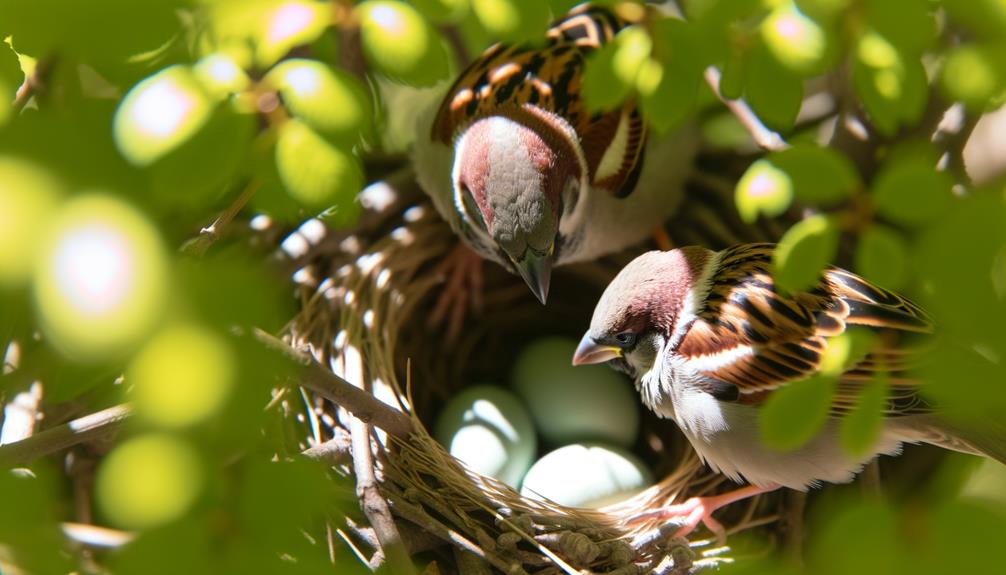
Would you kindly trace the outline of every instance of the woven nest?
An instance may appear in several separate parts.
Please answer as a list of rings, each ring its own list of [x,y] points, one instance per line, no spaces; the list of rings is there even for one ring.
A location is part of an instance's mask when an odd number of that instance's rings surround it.
[[[560,268],[555,272],[550,303],[543,309],[519,280],[494,265],[487,265],[482,310],[468,318],[457,342],[445,345],[443,330],[429,327],[428,317],[443,283],[437,267],[457,245],[457,240],[431,207],[413,194],[413,201],[368,201],[384,208],[351,234],[319,240],[319,230],[294,232],[298,244],[316,243],[307,257],[298,252],[300,269],[294,276],[302,286],[302,308],[283,336],[293,347],[308,351],[332,372],[410,415],[413,433],[404,441],[378,431],[371,436],[377,490],[399,525],[412,524],[454,546],[455,552],[436,557],[441,564],[474,562],[507,573],[608,573],[689,572],[721,561],[729,554],[721,541],[700,529],[687,540],[672,537],[677,527],[637,516],[691,496],[713,494],[733,485],[706,469],[672,423],[642,413],[642,433],[636,451],[662,481],[632,498],[601,510],[576,509],[525,498],[504,483],[473,473],[452,457],[426,432],[439,407],[466,382],[505,377],[522,343],[539,335],[580,335],[604,286],[631,257],[652,245],[589,264]],[[317,397],[304,447],[352,433],[354,417]],[[717,514],[729,533],[773,522],[777,501],[762,496]],[[393,189],[382,183],[381,196]]]

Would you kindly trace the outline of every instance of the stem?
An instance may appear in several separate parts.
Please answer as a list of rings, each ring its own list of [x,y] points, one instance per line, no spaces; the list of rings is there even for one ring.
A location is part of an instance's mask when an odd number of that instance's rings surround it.
[[[721,73],[715,66],[710,66],[705,70],[704,75],[706,81],[714,93],[742,124],[751,136],[755,143],[761,148],[768,151],[780,151],[790,147],[781,135],[765,126],[750,107],[743,99],[731,100],[724,97],[719,90]]]
[[[92,440],[106,437],[116,432],[124,421],[131,413],[131,408],[125,404],[120,404],[43,431],[20,441],[0,446],[0,467],[7,467],[25,465],[39,458],[72,446]]]
[[[202,256],[213,243],[219,239],[221,232],[236,216],[260,187],[260,183],[256,180],[249,183],[242,192],[228,208],[222,212],[210,226],[202,228],[198,236],[185,243],[181,248],[181,252],[198,257]]]

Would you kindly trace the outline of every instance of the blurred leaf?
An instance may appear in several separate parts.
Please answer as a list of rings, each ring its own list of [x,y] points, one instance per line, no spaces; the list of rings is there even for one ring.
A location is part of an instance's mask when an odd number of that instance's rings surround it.
[[[941,87],[945,96],[951,100],[963,102],[971,111],[980,112],[990,105],[990,101],[1001,93],[1004,88],[1004,75],[1006,75],[1006,63],[1002,55],[1002,45],[995,48],[973,45],[962,45],[954,48],[948,53],[941,72]]]
[[[333,483],[326,477],[323,466],[302,457],[291,461],[271,462],[257,458],[246,463],[238,499],[240,507],[240,524],[247,527],[251,540],[276,549],[302,538],[300,531],[333,510]]]
[[[803,84],[800,78],[774,60],[763,46],[754,50],[745,65],[745,74],[744,97],[753,110],[764,123],[771,128],[784,131],[790,129],[795,121],[803,99]]]
[[[221,551],[212,533],[202,521],[189,519],[139,533],[135,540],[109,557],[113,572],[124,575],[177,575],[181,573],[188,575],[209,575],[221,572],[211,566],[211,554]]]
[[[638,26],[630,26],[621,30],[610,43],[606,44],[591,54],[588,58],[583,78],[583,97],[589,111],[600,111],[613,109],[627,99],[634,89],[641,69],[647,64],[653,45],[648,33]],[[654,93],[658,90],[663,72],[662,69],[658,72],[650,66],[647,87]],[[654,78],[653,74],[660,74],[661,77]]]
[[[942,6],[952,21],[961,24],[986,37],[999,39],[1006,28],[1006,5],[998,0],[956,0],[949,2],[943,2]]]
[[[771,154],[767,159],[776,167],[786,172],[793,184],[793,189],[796,197],[809,204],[819,206],[837,203],[849,197],[860,185],[858,172],[848,157],[833,149],[807,144],[798,144],[786,150]]]
[[[133,62],[137,56],[154,51],[173,41],[180,28],[179,11],[187,3],[181,0],[151,0],[143,2],[128,2],[120,0],[95,0],[84,2],[61,0],[0,1],[0,22],[4,22],[7,34],[12,34],[14,47],[20,52],[37,57],[70,56],[87,62],[104,74],[116,74],[131,68],[135,74],[143,69],[143,64]]]
[[[134,164],[142,166],[148,165],[184,143],[196,133],[208,121],[212,108],[206,94],[189,69],[182,66],[171,66],[145,79],[131,89],[122,100],[116,113],[113,127],[116,144],[123,155]]]
[[[873,345],[875,338],[873,334],[869,329],[860,327],[849,327],[846,331],[828,340],[827,346],[823,353],[819,371],[824,375],[837,377],[850,368],[859,363],[865,358]]]
[[[454,24],[461,20],[466,14],[470,7],[470,0],[410,0],[411,3],[423,14],[433,22],[445,24]]]
[[[36,465],[31,475],[7,469],[0,469],[0,507],[3,511],[0,515],[0,539],[3,543],[4,551],[11,552],[14,563],[29,573],[67,573],[72,569],[64,539],[57,523],[58,516],[53,505],[59,501],[54,479],[44,465]]]
[[[870,26],[904,52],[918,56],[931,46],[936,37],[936,23],[928,0],[866,0],[867,15]]]
[[[519,43],[526,42],[543,43],[545,36],[545,32],[552,17],[548,3],[541,0],[470,0],[472,10],[481,23],[494,37],[509,43]]]
[[[842,15],[844,11],[848,8],[853,0],[795,0],[796,6],[804,13],[817,20],[824,21],[829,21]]]
[[[793,197],[793,183],[788,174],[776,167],[768,160],[763,159],[753,162],[738,182],[735,192],[735,201],[739,214],[745,222],[751,223],[755,221],[760,214],[772,217],[782,214],[788,209]]]
[[[923,525],[925,529],[923,544],[917,546],[918,551],[913,557],[918,569],[914,572],[926,575],[936,575],[946,573],[990,573],[998,570],[997,559],[990,551],[1001,545],[1001,534],[1006,532],[1006,515],[1001,504],[989,504],[992,502],[948,500],[935,508],[925,517]],[[967,526],[966,530],[959,527]]]
[[[841,419],[840,440],[842,447],[851,458],[860,458],[870,453],[880,435],[882,428],[888,390],[888,382],[886,376],[878,374],[870,381],[863,385],[853,409]]]
[[[204,217],[206,208],[218,200],[238,176],[247,157],[256,128],[256,119],[253,115],[237,112],[232,102],[224,102],[215,109],[202,127],[182,144],[161,156],[149,168],[151,191],[153,195],[151,203],[162,209],[169,207],[173,210],[181,209]]]
[[[853,70],[853,80],[857,93],[876,128],[885,135],[892,135],[900,125],[915,123],[924,111],[927,96],[927,81],[925,71],[919,58],[902,53],[889,39],[876,32],[870,31],[861,37],[855,51]]]
[[[698,44],[692,27],[683,21],[669,18],[654,20],[650,34],[653,39],[653,52],[656,60],[647,59],[641,67],[636,83],[641,99],[641,106],[647,122],[659,132],[665,132],[680,125],[693,114],[703,71],[697,64],[693,55],[698,51]]]
[[[855,269],[866,278],[888,289],[897,290],[903,286],[908,272],[908,247],[899,232],[881,224],[873,224],[861,234],[855,255]]]
[[[95,494],[99,505],[114,525],[130,528],[146,528],[164,524],[178,519],[188,511],[199,494],[203,481],[203,468],[191,445],[171,435],[156,433],[149,433],[128,440],[120,444],[103,460],[96,477]]]
[[[180,263],[177,276],[187,302],[196,309],[199,319],[221,329],[256,326],[271,332],[279,329],[294,314],[292,298],[286,296],[286,282],[273,274],[249,254],[234,249],[226,250],[215,249],[197,260],[187,259]]]
[[[275,160],[280,179],[289,193],[300,203],[310,208],[319,209],[335,204],[347,211],[360,210],[355,200],[356,195],[363,187],[363,174],[359,161],[351,152],[335,147],[298,120],[290,119],[281,126],[276,146]]]
[[[761,442],[769,448],[781,451],[789,451],[797,449],[809,442],[823,427],[828,418],[835,386],[835,379],[817,374],[807,379],[788,383],[772,392],[769,396],[760,412],[759,418]]]
[[[776,285],[787,291],[800,291],[812,288],[819,281],[822,270],[833,261],[837,250],[839,230],[833,221],[824,215],[816,215],[805,219],[792,226],[783,236],[774,253],[773,263],[775,268],[774,277]]]
[[[44,222],[56,207],[63,190],[47,171],[35,163],[18,158],[0,155],[0,286],[20,284],[29,278],[38,256],[39,245],[44,236]]]
[[[254,39],[256,43],[256,63],[263,68],[270,66],[296,46],[309,44],[325,31],[332,22],[332,8],[327,2],[289,0],[273,4],[262,13],[259,32]]]
[[[356,9],[359,18],[362,49],[368,63],[377,71],[399,82],[420,86],[432,85],[448,76],[449,66],[448,55],[439,35],[414,7],[392,0],[368,0],[358,5]]]
[[[250,85],[251,81],[244,69],[235,58],[225,52],[215,52],[201,59],[193,67],[193,71],[197,80],[201,83],[206,92],[215,98],[223,98],[229,95],[246,90]]]
[[[778,62],[789,70],[801,75],[813,75],[823,71],[829,51],[829,39],[825,30],[816,22],[802,13],[792,1],[784,1],[774,8],[768,17],[762,21],[760,28],[762,40],[769,52]]]
[[[11,112],[11,105],[19,86],[24,82],[24,76],[17,55],[8,43],[0,41],[0,125],[6,122]]]
[[[816,530],[818,534],[809,549],[806,572],[821,575],[861,575],[865,572],[891,574],[907,572],[902,568],[906,550],[900,544],[898,533],[898,518],[893,509],[880,501],[859,499],[831,505],[818,514]]]
[[[743,96],[745,71],[746,52],[736,45],[730,52],[722,68],[718,87],[721,95],[725,98],[730,99],[738,99]]]
[[[361,135],[370,133],[373,114],[367,89],[361,82],[347,73],[332,68],[318,61],[302,59],[290,59],[279,64],[266,75],[265,81],[278,89],[288,110],[313,130],[338,142],[351,145],[360,139]]]
[[[899,158],[893,158],[885,164],[873,183],[872,199],[877,212],[892,221],[906,225],[919,225],[932,221],[944,213],[952,198],[951,192],[952,180],[946,172],[937,171],[928,158],[905,155]]]
[[[725,110],[705,118],[701,125],[702,141],[714,148],[729,149],[754,147],[754,143],[749,133],[733,113]],[[741,212],[745,218],[752,217],[749,213]]]

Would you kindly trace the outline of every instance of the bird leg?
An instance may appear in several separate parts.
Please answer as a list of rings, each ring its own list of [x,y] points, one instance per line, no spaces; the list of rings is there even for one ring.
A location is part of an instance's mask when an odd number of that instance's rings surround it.
[[[690,533],[702,522],[721,540],[725,538],[725,531],[723,527],[711,514],[722,507],[741,500],[777,489],[778,485],[763,487],[750,485],[729,492],[713,496],[693,497],[680,504],[666,506],[659,509],[638,514],[630,518],[630,522],[655,518],[661,521],[677,521],[681,524],[673,536],[683,537]]]
[[[435,272],[447,282],[439,296],[428,321],[430,326],[439,326],[447,317],[447,342],[456,341],[464,321],[466,310],[470,307],[477,311],[481,309],[484,281],[482,264],[484,259],[460,241],[437,267]]]

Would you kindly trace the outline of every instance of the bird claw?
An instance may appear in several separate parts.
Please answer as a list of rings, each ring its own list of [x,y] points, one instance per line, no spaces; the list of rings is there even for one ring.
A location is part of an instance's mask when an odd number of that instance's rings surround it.
[[[434,272],[446,282],[428,319],[428,326],[436,327],[447,321],[446,341],[452,343],[457,340],[464,322],[466,311],[470,308],[476,313],[481,312],[484,281],[482,266],[483,259],[461,242],[443,259]]]
[[[726,538],[726,531],[722,524],[711,516],[713,512],[731,503],[738,501],[775,489],[777,487],[767,487],[747,486],[736,490],[714,496],[692,497],[680,504],[666,506],[659,509],[644,512],[633,516],[629,519],[630,523],[642,520],[651,520],[655,519],[664,522],[675,522],[679,528],[674,532],[674,537],[685,537],[697,528],[700,523],[704,524],[715,536],[718,544],[725,544]]]

